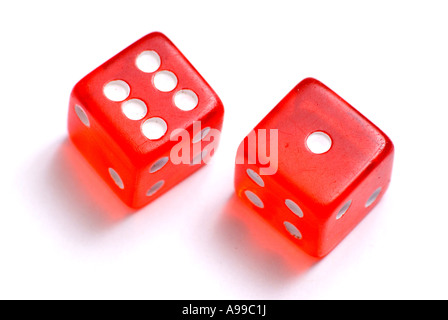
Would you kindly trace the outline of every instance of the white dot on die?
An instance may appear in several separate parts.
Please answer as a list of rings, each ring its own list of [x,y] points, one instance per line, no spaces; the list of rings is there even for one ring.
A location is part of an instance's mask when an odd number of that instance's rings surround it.
[[[209,133],[211,129],[210,127],[206,127],[195,135],[192,140],[192,143],[196,143],[204,139]]]
[[[129,96],[130,92],[130,88],[128,84],[124,81],[122,80],[115,80],[106,84],[103,88],[103,92],[106,97],[110,100],[112,101],[119,102],[123,101]]]
[[[90,127],[90,122],[88,117],[86,113],[83,108],[78,105],[75,105],[75,112],[78,117],[80,120],[85,126]]]
[[[155,194],[164,184],[166,182],[163,180],[161,180],[156,183],[148,190],[146,194],[147,196],[151,196]]]
[[[158,171],[164,167],[169,160],[169,157],[166,156],[161,158],[155,162],[153,164],[150,168],[149,172],[152,173],[154,173]]]
[[[140,54],[136,59],[136,64],[137,68],[146,73],[150,73],[154,72],[159,68],[161,64],[161,60],[160,57],[155,51],[149,50],[150,51],[145,51]]]
[[[148,109],[146,105],[142,100],[138,99],[132,99],[122,103],[122,111],[125,116],[131,120],[140,120],[146,116]]]
[[[211,151],[212,151],[207,145],[202,151],[195,156],[193,158],[190,163],[190,167],[191,165],[195,165],[202,164],[202,162],[207,163],[208,163]]]
[[[156,73],[153,80],[154,82],[154,86],[160,91],[165,92],[169,92],[173,90],[177,85],[178,80],[175,74],[169,71],[161,71],[157,73]]]
[[[336,216],[336,218],[337,220],[341,218],[348,210],[352,202],[352,200],[348,200],[350,201],[347,201],[339,211]]]
[[[249,201],[254,205],[260,208],[264,208],[264,204],[262,200],[254,193],[251,191],[247,190],[244,192]]]
[[[289,199],[286,199],[285,202],[285,204],[288,208],[290,210],[296,215],[301,218],[303,217],[303,212],[299,206],[293,201]]]
[[[202,160],[205,164],[209,163],[212,156],[211,154],[213,151],[213,145],[210,144],[203,148],[201,155]]]
[[[246,172],[249,177],[258,185],[261,187],[264,187],[265,185],[264,181],[259,174],[257,174],[254,170],[250,169],[247,169]]]
[[[291,223],[287,221],[285,221],[284,224],[285,227],[288,232],[293,236],[298,239],[301,239],[302,237],[302,235],[298,228]]]
[[[161,118],[157,117],[154,117],[147,120],[142,124],[141,129],[142,132],[144,136],[151,140],[157,140],[164,136],[167,130],[167,125],[165,121]]]
[[[186,89],[185,90],[181,90],[176,93],[174,97],[174,102],[177,108],[184,111],[189,111],[194,109],[198,104],[198,97],[194,91]]]
[[[377,189],[376,189],[368,199],[365,205],[365,207],[368,207],[374,203],[381,192],[382,188],[380,187]]]
[[[316,154],[322,154],[326,152],[330,149],[332,145],[332,141],[329,135],[321,131],[317,131],[309,135],[306,141],[307,146],[310,151]]]
[[[202,150],[201,152],[194,156],[190,163],[190,166],[200,164],[202,163]]]
[[[124,184],[121,178],[117,172],[112,168],[109,168],[108,170],[111,177],[115,183],[120,189],[124,189]]]
[[[190,167],[192,165],[195,165],[202,164],[203,154],[203,150],[195,156],[193,158],[190,163]]]

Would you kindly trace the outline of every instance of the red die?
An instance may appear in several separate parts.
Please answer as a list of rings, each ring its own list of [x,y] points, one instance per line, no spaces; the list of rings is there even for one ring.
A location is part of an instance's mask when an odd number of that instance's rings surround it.
[[[387,189],[390,181],[394,150],[392,142],[383,132],[336,94],[317,80],[307,78],[301,82],[266,116],[245,139],[240,146],[236,161],[235,187],[238,196],[251,203],[256,211],[278,229],[311,255],[321,257],[329,253],[361,220],[374,206]]]
[[[210,132],[221,129],[224,111],[223,106],[217,95],[197,71],[171,41],[161,33],[151,33],[136,42],[109,60],[82,79],[74,88],[71,95],[69,110],[68,127],[70,138],[95,169],[126,204],[134,208],[142,207],[175,185],[201,167],[202,161],[196,166],[198,156],[209,150],[208,145],[218,143]],[[174,161],[170,156],[173,147],[178,146],[185,136],[183,132],[194,138],[187,140],[187,161]]]

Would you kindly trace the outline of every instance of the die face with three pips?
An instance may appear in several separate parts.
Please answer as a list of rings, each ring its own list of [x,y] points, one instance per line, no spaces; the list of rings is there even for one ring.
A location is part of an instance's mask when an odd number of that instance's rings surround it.
[[[329,253],[371,210],[385,193],[390,181],[394,152],[393,143],[382,131],[335,93],[317,80],[309,78],[302,81],[268,114],[242,142],[238,151],[235,172],[235,193],[274,227],[311,255],[321,257]],[[221,130],[224,113],[222,102],[210,86],[173,43],[163,34],[156,32],[142,38],[94,70],[75,85],[70,98],[68,122],[69,136],[79,150],[122,201],[132,208],[143,207],[179,183],[204,165],[203,158],[207,157],[217,142],[208,132]],[[188,133],[188,153],[186,161],[173,161],[173,149],[179,143],[178,130]],[[265,166],[270,161],[275,162],[274,170]],[[312,141],[322,142],[314,147]]]
[[[156,32],[142,38],[97,68],[77,83],[72,91],[69,108],[68,126],[70,138],[99,174],[129,207],[139,208],[147,204],[186,178],[202,166],[203,162],[173,164],[170,158],[171,149],[180,141],[173,139],[174,130],[185,130],[191,138],[191,161],[198,156],[193,150],[200,154],[210,142],[204,135],[197,139],[198,132],[194,132],[194,122],[200,123],[204,133],[211,129],[221,130],[224,112],[222,102],[209,85],[173,43],[163,34]],[[194,148],[193,144],[201,144],[201,148]]]
[[[394,151],[393,143],[382,131],[335,93],[317,80],[309,78],[302,81],[251,131],[256,135],[264,130],[278,130],[276,135],[266,135],[265,146],[272,146],[270,139],[274,136],[278,141],[277,172],[267,175],[259,174],[266,162],[260,156],[256,159],[250,159],[250,148],[247,136],[240,146],[235,173],[235,188],[238,195],[271,224],[311,255],[322,257],[329,253],[366,215],[382,197],[390,182]],[[329,141],[328,150],[315,151],[310,143],[315,135],[322,135]]]

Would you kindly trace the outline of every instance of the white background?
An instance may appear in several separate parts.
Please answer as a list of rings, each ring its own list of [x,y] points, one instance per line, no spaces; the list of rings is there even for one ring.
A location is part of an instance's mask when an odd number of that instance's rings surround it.
[[[0,5],[1,174],[0,259],[0,298],[31,298],[244,299],[381,299],[448,298],[447,172],[448,8],[445,1],[376,1],[370,5],[355,1],[190,1],[88,1],[7,1]],[[319,261],[309,257],[258,220],[249,218],[252,213],[233,199],[233,171],[236,148],[245,135],[300,81],[309,76],[317,78],[334,90],[388,134],[396,146],[396,155],[391,186],[383,200],[331,254]],[[212,163],[153,203],[133,214],[119,202],[67,140],[66,122],[69,94],[75,83],[100,64],[146,34],[156,30],[165,33],[180,49],[221,97],[226,109],[221,145]]]

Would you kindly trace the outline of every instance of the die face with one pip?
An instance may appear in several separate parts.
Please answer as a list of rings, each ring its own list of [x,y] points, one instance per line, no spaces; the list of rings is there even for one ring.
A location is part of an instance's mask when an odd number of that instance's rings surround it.
[[[171,41],[161,33],[155,32],[142,38],[109,60],[86,76],[76,84],[71,94],[69,107],[68,126],[70,138],[84,156],[121,199],[130,207],[139,208],[147,204],[187,177],[203,165],[190,163],[173,164],[170,158],[171,149],[179,142],[171,137],[176,130],[184,130],[192,137],[189,143],[193,152],[188,156],[192,161],[204,152],[213,139],[207,136],[211,129],[221,130],[224,112],[222,103],[211,87]],[[199,123],[202,131],[196,132],[198,126],[193,123]]]
[[[259,138],[260,129],[277,130],[277,135],[266,135],[266,143],[256,143],[256,159],[251,159],[249,137],[243,141],[238,152],[235,176],[235,186],[237,194],[272,225],[311,255],[321,257],[329,253],[366,215],[378,202],[388,187],[391,175],[394,150],[391,140],[377,127],[335,93],[317,80],[309,78],[299,83],[252,131]],[[263,176],[260,172],[266,163],[265,151],[259,149],[274,145],[270,139],[278,139],[277,173]],[[271,157],[277,150],[270,150]]]

